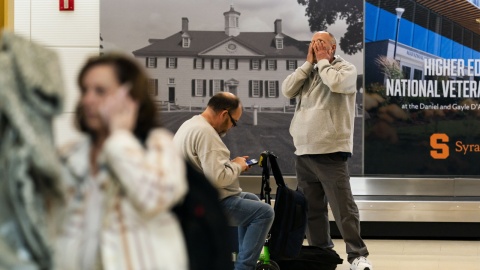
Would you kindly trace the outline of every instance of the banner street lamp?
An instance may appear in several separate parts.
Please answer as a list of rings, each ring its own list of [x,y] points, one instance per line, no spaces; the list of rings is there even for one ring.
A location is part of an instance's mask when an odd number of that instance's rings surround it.
[[[393,59],[397,60],[396,59],[396,54],[398,39],[398,35],[400,23],[400,20],[405,9],[400,7],[397,7],[395,10],[397,15],[396,32],[395,41],[394,52]]]

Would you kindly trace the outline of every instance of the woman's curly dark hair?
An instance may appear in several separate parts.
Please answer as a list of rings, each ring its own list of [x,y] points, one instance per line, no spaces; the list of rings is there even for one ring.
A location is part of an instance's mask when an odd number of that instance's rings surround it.
[[[128,83],[131,87],[129,93],[132,98],[138,102],[139,108],[136,124],[133,131],[134,135],[143,143],[152,129],[160,126],[157,119],[158,113],[153,99],[148,90],[148,76],[143,68],[132,58],[126,55],[115,53],[109,53],[89,58],[86,63],[82,68],[79,74],[77,83],[81,89],[82,82],[86,73],[92,68],[101,65],[112,66],[118,81],[121,85]],[[82,109],[79,102],[76,108],[76,114],[75,119],[77,127],[79,130],[88,134],[92,137],[96,136],[87,126],[84,121]]]

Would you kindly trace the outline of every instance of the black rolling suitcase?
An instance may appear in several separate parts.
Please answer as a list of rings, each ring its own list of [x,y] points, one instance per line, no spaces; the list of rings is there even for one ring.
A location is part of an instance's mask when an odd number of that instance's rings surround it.
[[[271,152],[266,151],[261,154],[259,163],[262,168],[262,187],[260,195],[260,199],[265,199],[266,203],[271,204],[269,179],[271,170],[277,185],[274,209],[275,214],[275,218],[270,231],[269,248],[272,259],[277,263],[281,270],[297,270],[301,269],[318,270],[327,270],[336,269],[337,264],[341,264],[344,262],[335,251],[331,249],[327,249],[311,246],[303,246],[307,221],[307,213],[308,209],[306,200],[304,196],[300,191],[291,189],[286,185],[277,162],[277,157]]]

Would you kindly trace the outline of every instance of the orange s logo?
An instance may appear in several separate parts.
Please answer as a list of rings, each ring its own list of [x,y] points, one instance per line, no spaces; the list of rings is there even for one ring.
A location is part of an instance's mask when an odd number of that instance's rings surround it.
[[[449,155],[449,148],[447,144],[445,143],[449,142],[449,136],[443,133],[436,133],[431,135],[430,140],[430,144],[433,149],[430,152],[431,157],[435,159],[446,159]]]

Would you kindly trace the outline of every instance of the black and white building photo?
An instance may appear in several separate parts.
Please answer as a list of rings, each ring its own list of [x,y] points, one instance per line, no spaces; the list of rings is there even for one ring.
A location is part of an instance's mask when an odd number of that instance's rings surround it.
[[[239,96],[244,106],[279,107],[294,105],[294,100],[290,101],[281,95],[280,87],[283,79],[305,61],[308,48],[309,41],[300,41],[288,35],[282,31],[282,19],[276,19],[272,24],[272,31],[268,32],[240,31],[241,13],[232,6],[224,14],[224,25],[218,24],[219,31],[195,30],[195,22],[191,23],[189,18],[185,17],[181,18],[177,31],[172,30],[172,34],[164,39],[150,39],[148,45],[133,52],[135,56],[143,62],[150,72],[151,78],[150,84],[152,94],[161,102],[167,102],[180,106],[204,107],[211,96],[220,91],[227,91]]]

